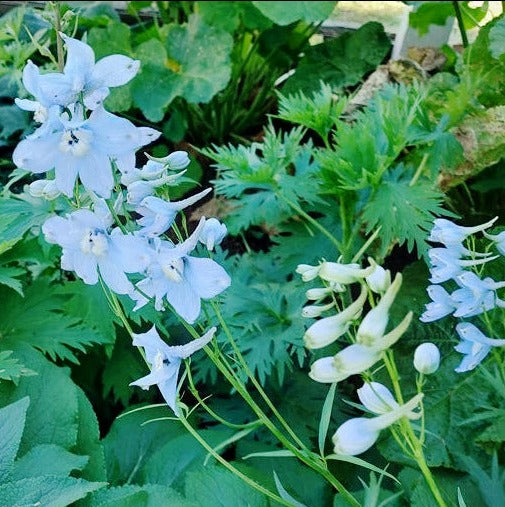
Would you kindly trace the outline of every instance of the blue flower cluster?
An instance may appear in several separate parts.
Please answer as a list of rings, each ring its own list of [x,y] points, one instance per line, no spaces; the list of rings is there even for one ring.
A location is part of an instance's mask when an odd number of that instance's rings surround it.
[[[202,218],[193,233],[184,241],[175,225],[177,214],[209,193],[210,188],[191,197],[175,202],[167,199],[169,189],[185,171],[190,162],[186,152],[177,151],[163,158],[150,157],[144,167],[136,168],[136,151],[159,137],[161,133],[151,128],[137,127],[128,120],[107,112],[102,104],[111,87],[123,85],[132,79],[139,70],[140,62],[122,55],[110,55],[96,62],[93,49],[81,41],[60,34],[66,44],[67,58],[63,71],[42,74],[37,66],[29,61],[23,72],[23,84],[34,100],[16,98],[16,104],[22,109],[34,112],[34,120],[41,125],[17,145],[13,155],[14,164],[34,174],[47,173],[47,179],[34,181],[29,188],[31,196],[52,200],[64,195],[58,207],[65,214],[47,219],[42,228],[46,241],[62,246],[61,268],[72,271],[87,284],[102,282],[114,293],[127,295],[136,302],[136,310],[153,299],[157,310],[162,310],[166,300],[187,323],[193,323],[201,313],[201,299],[213,298],[227,288],[231,281],[225,270],[213,259],[196,257],[193,253],[199,243],[211,251],[226,235],[226,227],[217,220]],[[147,386],[157,382],[170,407],[177,413],[175,402],[178,369],[181,359],[202,347],[212,338],[215,328],[185,348],[170,347],[161,340],[155,329],[144,336],[138,336],[136,345],[143,347],[153,372],[135,385]],[[180,242],[174,242],[165,234],[171,229]]]
[[[479,253],[465,247],[464,242],[473,234],[480,232],[496,243],[498,251],[503,254],[504,249],[505,235],[491,236],[484,231],[495,223],[497,217],[488,222],[474,227],[466,227],[460,226],[446,219],[436,219],[428,240],[444,246],[429,249],[431,282],[438,285],[431,285],[426,289],[432,301],[426,305],[425,311],[419,319],[425,323],[438,320],[449,315],[459,318],[470,318],[498,308],[505,308],[505,302],[498,295],[497,290],[505,287],[505,282],[497,282],[490,277],[482,278],[471,269],[497,259],[499,255],[494,255],[490,252]],[[486,337],[476,326],[468,322],[462,322],[455,328],[462,341],[454,348],[465,356],[455,371],[464,372],[474,369],[487,355],[493,347],[503,346],[505,341]],[[449,293],[441,284],[451,280],[459,287]]]

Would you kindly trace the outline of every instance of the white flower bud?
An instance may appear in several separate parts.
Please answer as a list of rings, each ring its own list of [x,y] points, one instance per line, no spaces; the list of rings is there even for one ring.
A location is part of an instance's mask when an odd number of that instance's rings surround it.
[[[28,190],[31,196],[36,197],[42,197],[44,189],[48,181],[48,180],[43,179],[41,180],[37,180],[31,183]]]
[[[150,180],[158,178],[161,176],[165,168],[165,167],[162,163],[156,162],[152,160],[148,160],[148,162],[144,165],[140,171],[141,176],[143,179]]]
[[[140,181],[136,181],[127,186],[127,202],[130,204],[135,206],[140,204],[140,203],[144,198],[153,194],[154,192],[154,186],[149,182]]]
[[[434,373],[439,368],[440,360],[440,352],[438,348],[434,343],[426,342],[417,347],[414,354],[414,367],[420,373],[428,375]]]
[[[330,309],[335,305],[332,301],[331,303],[330,303],[326,305],[311,305],[305,306],[302,310],[302,317],[309,318],[314,318],[318,317],[324,312]]]
[[[352,456],[360,454],[364,452],[373,446],[377,440],[380,434],[380,430],[375,428],[369,422],[373,419],[363,418],[354,418],[347,421],[340,426],[332,438],[334,449],[335,454]]]
[[[362,404],[371,412],[378,415],[386,413],[399,407],[399,405],[388,388],[382,384],[377,382],[369,382],[371,383],[366,383],[359,389],[357,391],[358,396]]]
[[[121,177],[121,183],[126,186],[128,186],[137,181],[139,181],[142,179],[141,170],[135,168],[131,170],[123,173]]]
[[[370,266],[366,269],[362,269],[359,264],[344,264],[332,262],[323,262],[320,266],[319,276],[324,280],[341,284],[347,284],[354,283],[364,278],[373,272],[374,266]]]
[[[155,162],[160,163],[166,166],[171,170],[178,170],[186,168],[190,164],[190,160],[186,151],[176,151],[164,157],[154,157],[146,153],[145,154],[150,160]]]
[[[216,245],[219,245],[227,234],[227,227],[215,218],[211,218],[206,220],[205,224],[199,235],[198,240],[206,246],[209,251],[212,251]]]
[[[301,274],[302,276],[302,280],[305,282],[311,281],[311,280],[315,279],[318,275],[320,267],[319,266],[315,266],[304,264],[299,264],[296,269],[296,273]]]
[[[368,285],[371,290],[376,293],[384,293],[388,289],[391,284],[391,274],[389,270],[385,270],[383,267],[376,264],[373,259],[369,258],[369,263],[374,266],[374,269],[370,275],[365,278]]]
[[[57,188],[55,180],[48,180],[45,185],[42,193],[43,197],[47,199],[48,200],[52,200],[58,197],[61,193],[59,189]]]
[[[306,298],[309,300],[318,300],[323,298],[331,294],[333,289],[324,287],[322,288],[316,288],[310,289],[306,291]]]
[[[402,276],[398,272],[394,281],[383,296],[379,302],[363,319],[358,329],[356,338],[357,342],[369,346],[374,346],[378,339],[384,335],[389,319],[389,310],[402,284]]]

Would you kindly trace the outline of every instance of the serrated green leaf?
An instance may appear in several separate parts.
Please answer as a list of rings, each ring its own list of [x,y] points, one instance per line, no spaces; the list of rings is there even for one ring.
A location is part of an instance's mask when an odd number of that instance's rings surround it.
[[[94,491],[104,486],[107,483],[90,482],[70,477],[57,477],[49,475],[24,479],[0,485],[0,497],[5,505],[12,507],[23,507],[29,505],[43,505],[49,507],[65,507],[78,500],[86,496],[89,492]]]
[[[323,21],[331,14],[337,3],[333,1],[254,1],[251,3],[264,15],[279,25],[287,25],[297,21],[302,20],[310,23]]]
[[[16,385],[19,381],[20,377],[25,376],[29,376],[36,375],[36,372],[27,368],[20,362],[18,358],[12,357],[13,351],[11,350],[0,351],[0,379],[12,381]]]
[[[30,401],[28,397],[25,397],[0,409],[0,482],[5,482],[13,466],[15,458],[17,454],[25,425],[26,414]]]
[[[38,477],[42,475],[46,475],[66,477],[74,470],[82,470],[88,461],[88,457],[74,454],[61,447],[50,444],[43,444],[35,446],[31,449],[21,458],[17,460],[9,476],[9,482],[16,481],[32,477]]]

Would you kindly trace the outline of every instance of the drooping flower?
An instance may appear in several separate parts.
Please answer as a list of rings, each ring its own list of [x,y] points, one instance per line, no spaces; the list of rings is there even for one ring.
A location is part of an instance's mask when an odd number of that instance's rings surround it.
[[[48,242],[60,245],[63,249],[61,264],[62,269],[75,272],[86,284],[93,285],[97,283],[99,274],[106,285],[113,291],[119,294],[128,294],[135,289],[124,273],[136,273],[144,271],[149,261],[149,254],[146,242],[141,238],[131,235],[125,235],[116,229],[109,234],[110,223],[106,223],[100,216],[86,209],[81,209],[72,213],[65,218],[57,216],[49,218],[43,225],[42,230]]]
[[[396,406],[396,408],[376,417],[368,418],[361,417],[348,420],[339,427],[332,438],[334,446],[334,450],[336,454],[345,455],[357,455],[364,452],[374,445],[380,435],[380,431],[394,424],[403,417],[408,416],[412,417],[415,413],[413,411],[420,403],[424,395],[420,393],[403,405]]]
[[[204,227],[201,232],[199,237],[199,241],[205,245],[209,251],[212,251],[216,245],[219,245],[223,240],[227,233],[227,226],[215,218],[210,218],[206,220]]]
[[[43,131],[38,131],[20,142],[13,153],[13,161],[18,167],[26,169],[34,173],[44,173],[54,168],[56,185],[61,192],[70,197],[73,192],[75,181],[78,176],[85,187],[102,197],[109,198],[114,183],[111,159],[115,159],[120,170],[127,170],[135,166],[135,151],[140,147],[153,141],[159,137],[160,132],[146,127],[137,128],[130,121],[109,113],[102,108],[97,108],[88,119],[76,119],[77,114],[71,119],[64,115],[59,115],[52,120],[50,131],[42,125]]]
[[[466,372],[472,370],[480,364],[489,353],[492,347],[505,347],[505,339],[493,339],[486,336],[474,325],[468,322],[463,322],[456,325],[456,330],[461,339],[460,343],[453,348],[457,351],[465,355],[460,364],[455,370],[457,372]]]
[[[448,247],[454,246],[458,246],[470,235],[484,230],[490,227],[498,218],[497,216],[491,220],[483,224],[472,227],[468,227],[460,226],[446,219],[438,219],[434,220],[434,226],[427,241],[440,243]]]
[[[336,315],[324,318],[316,322],[309,327],[305,333],[304,338],[305,347],[312,349],[316,349],[324,347],[332,343],[341,336],[346,333],[353,320],[354,320],[360,315],[367,296],[366,286],[362,285],[360,296],[350,305],[345,309]]]
[[[369,264],[375,267],[371,274],[365,277],[366,282],[369,287],[373,292],[381,294],[385,292],[391,284],[391,275],[390,271],[385,269],[374,262],[373,259],[369,258]]]
[[[420,320],[425,323],[434,321],[444,317],[452,313],[457,306],[451,297],[445,289],[438,285],[430,285],[427,289],[428,294],[432,300],[432,302],[426,304],[426,308],[423,314],[421,315]]]
[[[201,304],[201,299],[210,299],[224,291],[231,283],[230,277],[220,265],[211,259],[193,257],[189,255],[196,246],[200,232],[204,225],[206,219],[202,218],[198,226],[189,238],[180,244],[174,245],[170,242],[156,238],[154,242],[155,246],[152,252],[152,261],[147,270],[147,277],[137,284],[138,289],[144,294],[155,299],[155,308],[161,311],[164,297],[170,303],[178,314],[189,323],[193,323],[200,314]],[[137,293],[130,296],[137,301],[136,309],[145,305],[148,301],[145,297]]]
[[[157,197],[151,196],[144,198],[136,210],[142,217],[136,221],[141,227],[139,233],[147,237],[155,237],[160,235],[166,231],[173,224],[178,212],[200,200],[209,193],[213,189],[210,188],[180,201],[167,201]],[[204,227],[200,230],[200,234]]]
[[[177,387],[179,371],[182,361],[209,343],[212,339],[216,331],[214,326],[201,337],[190,342],[184,345],[174,346],[167,345],[160,337],[154,325],[148,332],[140,334],[134,334],[133,345],[144,349],[147,362],[150,364],[151,372],[144,377],[135,381],[130,384],[146,389],[153,385],[157,384],[163,397],[176,416],[180,416],[180,411],[177,405]]]
[[[434,373],[438,370],[440,363],[440,352],[438,348],[435,344],[428,342],[421,344],[415,350],[413,363],[416,370],[420,373],[427,375]]]
[[[175,151],[164,157],[154,157],[148,154],[148,158],[152,161],[157,163],[171,170],[180,170],[186,168],[190,164],[190,160],[187,151]]]
[[[296,269],[295,271],[302,276],[302,280],[305,282],[311,281],[317,277],[320,269],[320,266],[314,266],[306,264],[299,264]]]
[[[377,415],[381,415],[397,408],[399,405],[388,388],[382,384],[377,382],[365,382],[362,387],[357,390],[358,397],[366,409]]]
[[[357,282],[371,275],[375,269],[376,265],[375,263],[364,269],[358,264],[353,263],[349,264],[345,264],[333,262],[324,262],[319,266],[319,270],[318,274],[321,279],[331,282],[335,282],[341,284],[349,284]]]

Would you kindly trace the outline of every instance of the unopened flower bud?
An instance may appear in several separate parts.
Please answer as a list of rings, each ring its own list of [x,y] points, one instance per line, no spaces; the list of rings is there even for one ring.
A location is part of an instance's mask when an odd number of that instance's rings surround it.
[[[52,200],[58,197],[61,193],[59,189],[57,188],[55,180],[48,180],[45,185],[43,191],[43,192],[42,196],[48,200]]]
[[[140,203],[144,198],[153,194],[154,192],[154,187],[151,183],[143,181],[136,181],[126,187],[128,191],[127,196],[127,202],[130,204],[135,206],[140,204]]]
[[[36,197],[42,197],[44,189],[48,181],[48,180],[43,179],[41,180],[37,180],[33,182],[29,185],[29,192],[31,196]]]
[[[324,312],[330,309],[335,305],[332,301],[331,303],[330,303],[326,305],[311,305],[305,306],[302,310],[302,317],[309,318],[314,318],[318,317]]]
[[[140,171],[141,176],[143,179],[150,180],[158,178],[161,176],[165,168],[164,164],[151,160],[147,160],[149,161],[144,165]]]
[[[166,166],[171,170],[178,170],[186,168],[190,164],[190,160],[186,151],[176,151],[164,157],[154,157],[146,153],[146,155],[150,160],[155,162],[160,163]]]
[[[318,275],[320,267],[319,266],[315,266],[304,264],[299,264],[296,269],[296,273],[301,274],[302,276],[302,280],[305,282],[310,281],[316,278]]]
[[[357,391],[358,396],[362,404],[371,412],[378,415],[386,413],[397,408],[399,405],[388,388],[382,384],[377,382],[369,382],[371,383],[366,383],[359,389]]]
[[[306,298],[309,300],[313,301],[321,299],[331,294],[333,289],[324,287],[322,288],[316,288],[310,289],[306,291]]]
[[[359,264],[344,264],[333,262],[323,262],[320,266],[319,276],[324,280],[341,284],[347,284],[354,283],[368,276],[373,272],[374,266],[370,266],[366,269],[362,269]]]
[[[428,375],[434,373],[439,368],[440,360],[440,352],[438,348],[434,343],[426,342],[417,347],[414,354],[414,367],[420,373]]]
[[[227,234],[227,227],[215,218],[209,218],[206,222],[199,236],[199,241],[205,245],[209,251],[212,251],[216,245],[219,245]]]
[[[342,424],[332,438],[335,453],[341,455],[355,456],[364,452],[373,446],[377,440],[380,434],[380,429],[376,429],[370,422],[373,419],[365,418],[353,418]]]
[[[384,293],[388,289],[391,284],[391,274],[389,270],[385,270],[382,266],[380,266],[373,261],[373,259],[369,258],[369,263],[375,267],[372,273],[365,278],[367,284],[372,291],[376,293]]]

